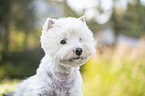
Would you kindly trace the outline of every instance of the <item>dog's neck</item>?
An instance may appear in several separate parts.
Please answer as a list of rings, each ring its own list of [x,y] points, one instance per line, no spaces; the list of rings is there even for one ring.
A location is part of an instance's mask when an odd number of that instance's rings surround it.
[[[75,70],[74,69],[73,67],[69,67],[62,65],[58,63],[56,63],[54,67],[54,71],[58,73],[62,73],[67,74],[73,73],[71,72]]]
[[[54,72],[53,74],[56,80],[61,83],[66,82],[71,83],[73,81],[75,74],[74,76],[75,72],[75,68],[73,68],[65,66],[58,64],[54,67],[53,71],[54,69],[53,73]]]
[[[55,62],[50,56],[47,55],[43,57],[42,62],[45,61],[45,63],[41,63],[39,69],[38,67],[37,73],[40,74],[38,73],[44,74],[44,72],[47,73],[45,72],[50,72],[51,73],[55,76],[58,76],[59,77],[58,75],[60,75],[60,77],[63,77],[65,78],[71,76],[69,75],[74,75],[76,69],[77,71],[78,68],[64,66],[60,64]],[[62,79],[64,78],[62,78],[60,78]]]

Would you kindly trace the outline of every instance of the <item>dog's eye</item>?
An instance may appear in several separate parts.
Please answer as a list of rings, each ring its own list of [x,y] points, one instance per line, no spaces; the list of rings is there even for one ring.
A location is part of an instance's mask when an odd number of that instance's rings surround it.
[[[82,41],[82,38],[79,38],[80,41]]]
[[[65,41],[64,39],[59,42],[62,44],[66,44],[66,39]]]

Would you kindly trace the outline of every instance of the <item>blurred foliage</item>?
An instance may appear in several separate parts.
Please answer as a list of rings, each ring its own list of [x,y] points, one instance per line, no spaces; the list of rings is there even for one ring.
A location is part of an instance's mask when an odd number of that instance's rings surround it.
[[[38,30],[34,29],[34,22],[36,19],[36,17],[34,13],[34,9],[31,3],[34,0],[0,0],[0,80],[8,76],[9,76],[12,78],[16,77],[23,78],[26,76],[30,76],[30,74],[34,74],[36,69],[37,68],[43,53],[39,46],[39,39],[40,33]]]
[[[145,25],[145,6],[143,6],[141,5],[141,1],[139,0],[134,0],[137,2],[135,3],[128,3],[127,8],[128,9],[123,12],[119,9],[117,11],[116,7],[113,8],[113,12],[111,18],[109,22],[114,29],[115,33],[116,36],[121,33],[122,34],[129,36],[136,37],[138,38],[144,36],[145,34],[145,27],[142,25]],[[114,7],[115,5],[115,0],[114,1]]]
[[[45,54],[43,53],[42,53],[40,49],[35,50],[37,49],[33,50],[34,51],[15,52],[11,52],[11,54],[8,54],[2,53],[3,55],[1,58],[0,74],[0,79],[5,77],[10,76],[12,78],[20,78],[29,77],[31,73],[32,74],[35,74],[37,68],[40,62],[41,58],[42,57],[44,56],[41,54]]]
[[[11,31],[15,30],[16,34],[20,32],[19,31],[23,32],[26,35],[25,38],[23,36],[22,39],[25,39],[23,43],[24,44],[23,48],[27,47],[26,40],[27,42],[27,36],[29,33],[30,32],[34,31],[33,26],[33,25],[35,18],[33,11],[33,8],[30,8],[30,3],[31,5],[32,0],[0,0],[0,7],[1,5],[0,10],[0,33],[1,47],[2,47],[1,49],[6,51],[6,52],[10,50],[9,46],[11,39],[12,36],[11,35],[12,32]],[[23,42],[18,42],[21,43]]]

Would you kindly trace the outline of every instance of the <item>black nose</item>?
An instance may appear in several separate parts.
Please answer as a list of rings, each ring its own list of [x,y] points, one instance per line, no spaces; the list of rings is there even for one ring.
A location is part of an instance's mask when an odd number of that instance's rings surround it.
[[[76,48],[75,54],[79,56],[81,55],[83,50],[81,49],[83,48]]]

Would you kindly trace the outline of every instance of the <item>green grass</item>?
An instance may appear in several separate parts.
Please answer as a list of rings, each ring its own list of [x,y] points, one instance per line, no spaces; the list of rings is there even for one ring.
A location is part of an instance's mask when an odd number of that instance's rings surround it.
[[[1,81],[0,84],[0,95],[4,94],[3,93],[16,90],[16,85],[21,81],[19,80],[14,79],[14,80],[9,79],[5,79]]]

